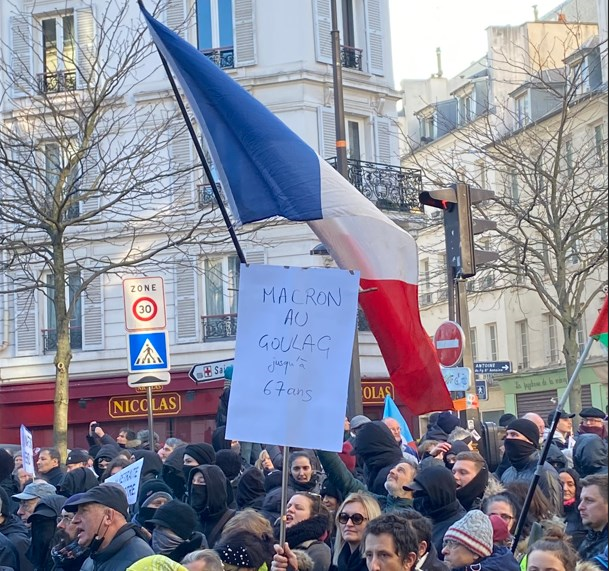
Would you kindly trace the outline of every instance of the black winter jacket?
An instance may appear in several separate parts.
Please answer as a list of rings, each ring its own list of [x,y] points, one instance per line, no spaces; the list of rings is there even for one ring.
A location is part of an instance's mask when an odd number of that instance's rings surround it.
[[[578,554],[582,560],[592,560],[595,556],[600,555],[604,552],[608,544],[608,527],[606,524],[602,531],[598,531],[588,530],[587,534],[580,546],[578,550]]]
[[[26,554],[30,544],[29,530],[19,517],[13,514],[9,514],[5,519],[4,523],[0,525],[0,533],[7,537],[16,549],[19,555],[21,571],[33,571],[33,564],[27,559]]]

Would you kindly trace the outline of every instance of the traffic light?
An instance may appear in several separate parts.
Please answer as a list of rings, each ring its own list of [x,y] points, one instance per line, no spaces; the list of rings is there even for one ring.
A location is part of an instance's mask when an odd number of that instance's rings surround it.
[[[448,262],[455,270],[456,277],[465,278],[474,276],[476,272],[476,262],[483,263],[499,258],[496,253],[475,250],[474,235],[496,228],[496,223],[492,221],[472,218],[472,205],[494,197],[494,192],[475,188],[463,183],[458,183],[445,188],[420,193],[419,200],[424,205],[443,210],[444,216],[445,239]]]

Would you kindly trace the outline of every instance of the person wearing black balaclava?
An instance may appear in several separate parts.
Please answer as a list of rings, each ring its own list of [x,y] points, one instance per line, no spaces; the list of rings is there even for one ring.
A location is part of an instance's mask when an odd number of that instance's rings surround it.
[[[504,442],[505,450],[511,466],[502,474],[501,481],[504,485],[517,481],[525,481],[529,483],[535,474],[539,460],[539,446],[540,436],[538,427],[532,421],[525,419],[516,419],[508,425]],[[541,468],[539,487],[550,503],[553,513],[561,516],[563,508],[563,496],[562,487],[557,472],[547,461]]]
[[[188,553],[201,549],[206,549],[208,545],[207,540],[201,532],[195,531],[197,523],[197,515],[191,506],[177,500],[172,500],[157,509],[153,517],[145,522],[146,526],[152,528],[151,546],[155,553],[163,555],[179,563]]]
[[[432,542],[438,554],[442,552],[444,535],[451,525],[462,518],[467,513],[459,502],[456,495],[457,491],[456,482],[452,472],[443,466],[435,465],[421,470],[415,477],[412,482],[404,486],[404,490],[413,492],[413,508],[422,515],[429,518],[432,522]]]
[[[214,544],[220,536],[225,525],[236,512],[227,506],[227,498],[226,477],[220,468],[215,465],[202,465],[190,469],[188,484],[188,504],[193,508],[197,515],[199,525],[196,531],[201,531],[207,539],[209,546],[213,548]]]
[[[151,533],[152,529],[146,526],[145,522],[153,518],[156,511],[159,507],[173,499],[172,490],[161,480],[149,480],[140,485],[138,496],[135,506],[135,513],[131,521],[143,527]]]
[[[457,498],[465,510],[480,509],[489,479],[489,474],[488,467],[484,458],[479,453],[468,450],[457,454],[454,464],[452,466],[452,472],[457,485]]]
[[[236,502],[239,510],[250,508],[259,511],[262,507],[263,502],[266,495],[264,484],[265,478],[261,471],[256,468],[250,468],[243,473],[237,486],[236,497]]]
[[[183,457],[186,446],[184,445],[175,448],[168,456],[163,464],[162,473],[162,480],[171,488],[174,498],[179,499],[184,499],[186,491],[186,478],[184,475],[184,470]]]

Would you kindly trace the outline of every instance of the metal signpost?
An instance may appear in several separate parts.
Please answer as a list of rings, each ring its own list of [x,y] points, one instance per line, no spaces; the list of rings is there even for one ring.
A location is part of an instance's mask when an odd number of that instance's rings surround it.
[[[438,328],[433,338],[433,342],[440,364],[445,367],[452,367],[458,364],[462,357],[464,345],[464,335],[463,330],[459,324],[453,321],[444,321]]]
[[[163,279],[159,277],[144,277],[140,278],[128,278],[122,281],[125,316],[125,326],[127,333],[128,371],[133,374],[128,375],[128,386],[138,388],[146,388],[148,413],[149,449],[154,450],[153,410],[152,387],[170,384],[170,367],[168,333],[166,329],[166,310]]]

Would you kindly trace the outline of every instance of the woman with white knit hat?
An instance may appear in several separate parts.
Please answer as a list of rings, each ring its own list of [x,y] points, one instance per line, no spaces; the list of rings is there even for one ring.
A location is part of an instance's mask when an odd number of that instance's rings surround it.
[[[489,517],[479,510],[471,510],[462,518],[453,524],[447,531],[444,537],[444,546],[442,552],[444,556],[444,562],[449,565],[450,569],[462,571],[519,571],[520,566],[507,547],[493,545],[493,528]]]

